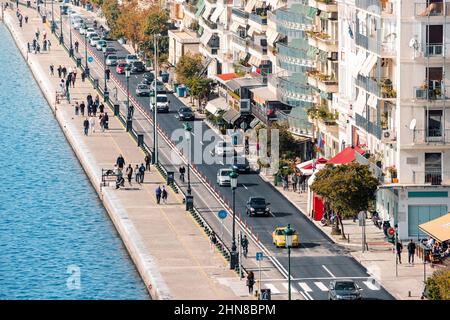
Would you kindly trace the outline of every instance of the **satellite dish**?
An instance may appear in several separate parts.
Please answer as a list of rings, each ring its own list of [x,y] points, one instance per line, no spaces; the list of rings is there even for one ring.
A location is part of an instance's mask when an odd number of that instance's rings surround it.
[[[415,130],[416,124],[416,119],[412,119],[409,126],[410,130]]]
[[[413,38],[409,41],[409,47],[415,49],[419,48],[418,47],[418,43],[417,39]]]

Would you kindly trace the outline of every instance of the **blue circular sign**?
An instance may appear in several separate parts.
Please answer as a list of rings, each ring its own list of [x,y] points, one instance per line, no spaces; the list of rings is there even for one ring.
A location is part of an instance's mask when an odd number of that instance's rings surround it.
[[[223,220],[224,219],[227,217],[227,212],[224,210],[220,210],[218,213],[218,217]]]
[[[94,61],[94,58],[91,56],[88,57],[88,62],[91,63]]]

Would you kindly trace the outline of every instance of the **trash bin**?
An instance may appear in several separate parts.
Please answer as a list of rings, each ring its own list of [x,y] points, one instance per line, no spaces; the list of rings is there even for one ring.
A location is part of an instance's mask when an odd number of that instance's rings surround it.
[[[178,89],[179,85],[178,83],[173,83],[173,91],[176,92],[177,92],[177,87]]]
[[[138,147],[140,147],[144,145],[144,136],[143,134],[139,134],[138,133],[137,138]]]
[[[42,23],[44,23],[45,25],[46,21],[46,16],[44,16],[46,15],[42,16]]]
[[[274,185],[277,186],[281,183],[281,176],[277,174],[277,175],[274,176]]]
[[[186,87],[182,86],[178,86],[177,89],[177,93],[178,97],[185,97],[186,95]]]
[[[86,10],[88,11],[92,11],[92,5],[89,3],[87,3],[86,6]]]
[[[169,73],[163,73],[161,74],[162,82],[164,83],[168,83],[169,77]]]

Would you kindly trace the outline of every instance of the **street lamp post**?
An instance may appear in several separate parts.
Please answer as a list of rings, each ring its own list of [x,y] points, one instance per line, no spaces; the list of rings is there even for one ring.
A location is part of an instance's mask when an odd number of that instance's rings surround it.
[[[109,70],[107,65],[106,64],[106,59],[107,55],[106,51],[103,55],[104,69],[104,100],[106,103],[109,99],[109,94],[107,86],[107,70]]]
[[[127,110],[127,120],[131,119],[130,118],[129,95],[129,83],[130,73],[131,73],[129,68],[128,65],[127,65],[125,69],[125,73],[127,85],[127,104],[126,102]]]
[[[230,268],[234,270],[238,263],[238,258],[236,250],[235,231],[235,189],[237,188],[238,180],[238,176],[239,176],[237,172],[233,170],[230,174],[230,183],[232,191],[232,212],[233,216],[232,225],[232,243],[230,261]]]
[[[73,50],[72,33],[72,26],[71,11],[69,11],[69,36],[70,40],[69,55],[71,57],[73,57],[74,49]],[[62,31],[62,28],[61,29]]]
[[[85,52],[85,72],[86,76],[89,76],[88,58],[87,51],[87,36],[85,31],[84,36]]]
[[[158,162],[158,148],[157,121],[157,46],[158,48],[157,42],[157,38],[160,34],[154,34],[154,71],[155,75],[154,84],[154,97],[155,101],[153,111],[153,149],[154,154],[152,158],[153,164],[157,164]]]
[[[293,236],[294,232],[293,231],[290,227],[290,224],[288,224],[286,229],[285,232],[285,241],[286,247],[288,250],[288,300],[291,300],[291,273],[290,268],[291,270],[290,259],[291,249],[293,240]]]
[[[51,32],[54,33],[55,33],[55,28],[54,13],[54,0],[52,0],[51,4],[52,12],[52,17]]]
[[[184,125],[185,132],[185,136],[186,140],[188,143],[188,172],[187,170],[188,184],[187,191],[188,195],[191,195],[190,173],[191,151],[191,134],[192,128],[187,121]]]
[[[62,24],[62,5],[60,5],[60,31],[59,42],[61,45],[64,41],[63,35]]]

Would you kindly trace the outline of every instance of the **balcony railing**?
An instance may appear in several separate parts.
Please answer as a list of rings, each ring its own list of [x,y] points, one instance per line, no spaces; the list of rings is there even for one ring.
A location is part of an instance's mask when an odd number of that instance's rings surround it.
[[[367,8],[370,8],[370,11],[375,13],[378,14],[393,14],[395,0],[393,2],[392,0],[384,1],[385,3],[383,7],[382,2],[383,1],[377,0],[356,0],[355,3],[357,8],[363,8],[361,9],[367,10]]]
[[[191,13],[194,14],[195,14],[197,10],[197,6],[192,4],[185,4],[184,6],[185,10],[186,10]]]
[[[248,39],[246,39],[242,38],[235,34],[233,34],[232,41],[244,47],[245,47],[249,44],[250,40]]]
[[[436,56],[441,55],[442,56],[444,52],[444,46],[441,42],[440,44],[429,44],[425,45],[424,55],[427,57]]]
[[[217,23],[215,23],[209,20],[204,18],[203,16],[202,19],[202,20],[209,28],[215,30],[213,29],[217,29]]]
[[[413,142],[418,144],[435,143],[440,143],[445,144],[450,143],[450,129],[434,129],[430,128],[428,129],[415,129],[413,132]]]
[[[245,19],[249,18],[248,17],[248,13],[242,9],[238,8],[232,8],[232,14],[237,16],[238,17]]]
[[[251,48],[256,51],[262,54],[262,55],[266,55],[268,50],[267,44],[266,46],[259,45],[261,44],[254,43],[254,41],[249,41],[248,43],[248,47]]]
[[[357,126],[366,130],[368,133],[373,135],[379,139],[381,139],[382,134],[382,130],[381,127],[374,123],[370,121],[366,118],[356,113],[355,114],[355,121]]]
[[[358,86],[382,99],[391,99],[396,98],[396,93],[392,86],[393,85],[387,85],[389,79],[385,78],[381,78],[378,83],[377,79],[360,75],[358,75],[355,82],[357,86]]]
[[[205,0],[211,4],[216,4],[217,2],[217,0]]]
[[[249,19],[261,25],[267,25],[267,15],[265,16],[261,16],[254,13],[250,13],[249,15]]]
[[[293,10],[287,9],[279,9],[274,13],[276,13],[277,29],[278,32],[283,32],[283,28],[289,30],[300,31],[313,30],[313,24],[312,19]]]
[[[414,87],[414,98],[418,100],[448,100],[449,98],[450,86],[446,86],[444,87],[432,89],[429,89],[421,87]]]
[[[292,101],[307,103],[316,103],[317,99],[313,96],[311,87],[307,85],[291,81],[289,77],[282,77],[274,75],[269,76],[269,81],[273,86],[277,88],[277,97],[282,101],[290,105],[298,105]]]
[[[427,4],[426,2],[424,3],[415,3],[415,8],[414,13],[416,17],[440,16],[449,16],[450,10],[450,2],[442,2],[438,3],[436,2]]]
[[[450,172],[438,170],[432,170],[418,171],[412,170],[413,175],[412,176],[414,185],[415,184],[423,184],[440,185],[444,184],[446,185],[450,183]]]

